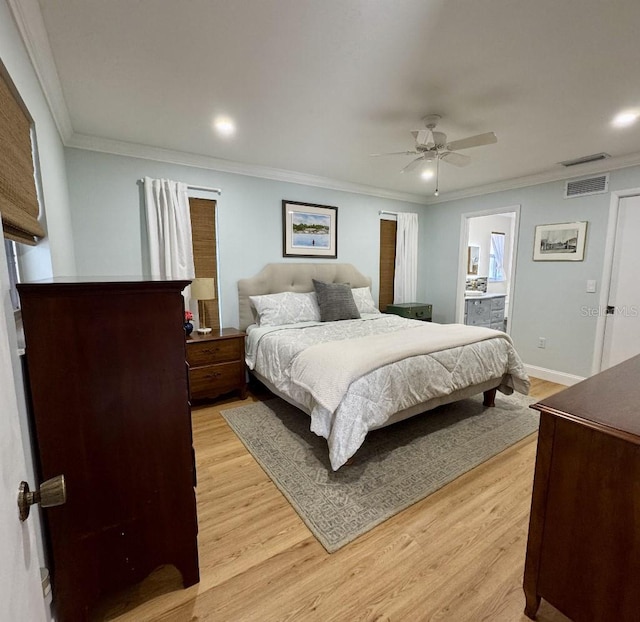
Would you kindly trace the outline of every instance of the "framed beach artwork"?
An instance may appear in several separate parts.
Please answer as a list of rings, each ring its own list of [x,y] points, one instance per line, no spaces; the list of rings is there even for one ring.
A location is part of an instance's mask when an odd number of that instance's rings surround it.
[[[561,223],[536,226],[535,233],[533,261],[582,261],[584,257],[587,225],[587,221],[581,222]]]
[[[283,257],[304,257],[337,259],[337,207],[319,205],[282,200],[283,214]]]

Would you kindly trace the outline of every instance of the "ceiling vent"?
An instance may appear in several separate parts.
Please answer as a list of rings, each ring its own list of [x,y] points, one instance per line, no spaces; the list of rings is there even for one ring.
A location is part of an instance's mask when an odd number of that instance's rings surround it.
[[[561,166],[570,167],[582,164],[595,162],[606,159],[611,157],[609,154],[602,152],[601,153],[593,154],[570,160],[560,162]]]
[[[571,198],[581,196],[605,193],[608,191],[609,174],[607,174],[574,180],[566,181],[564,198]]]

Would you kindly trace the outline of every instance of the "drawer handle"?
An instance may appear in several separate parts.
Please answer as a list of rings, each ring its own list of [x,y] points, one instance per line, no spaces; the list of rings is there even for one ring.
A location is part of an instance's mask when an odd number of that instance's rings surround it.
[[[219,348],[213,347],[215,348],[203,348],[203,350],[202,351],[207,354],[213,354],[217,352],[218,352]]]
[[[213,372],[205,375],[205,378],[217,378],[221,376],[223,374],[220,372]]]

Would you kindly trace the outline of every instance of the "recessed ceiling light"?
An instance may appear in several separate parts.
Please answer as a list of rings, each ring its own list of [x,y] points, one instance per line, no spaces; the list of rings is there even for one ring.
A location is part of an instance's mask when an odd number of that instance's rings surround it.
[[[616,115],[612,121],[612,125],[616,127],[627,127],[635,123],[640,115],[637,111],[626,110]]]
[[[233,120],[228,117],[221,117],[216,118],[214,122],[214,127],[216,131],[220,134],[224,136],[230,136],[234,134],[236,129]]]
[[[421,178],[425,180],[429,180],[433,178],[434,177],[434,173],[433,171],[429,169],[425,169],[421,174]]]

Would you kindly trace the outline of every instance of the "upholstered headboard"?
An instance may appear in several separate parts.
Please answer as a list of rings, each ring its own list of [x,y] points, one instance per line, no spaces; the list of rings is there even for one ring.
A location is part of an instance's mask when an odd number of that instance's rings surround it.
[[[279,293],[287,291],[298,292],[307,292],[314,291],[312,279],[328,282],[350,283],[352,287],[371,287],[371,279],[363,275],[351,264],[332,263],[328,264],[302,263],[269,263],[258,274],[252,277],[238,281],[239,312],[240,330],[244,330],[254,322],[253,314],[250,306],[249,296]]]

